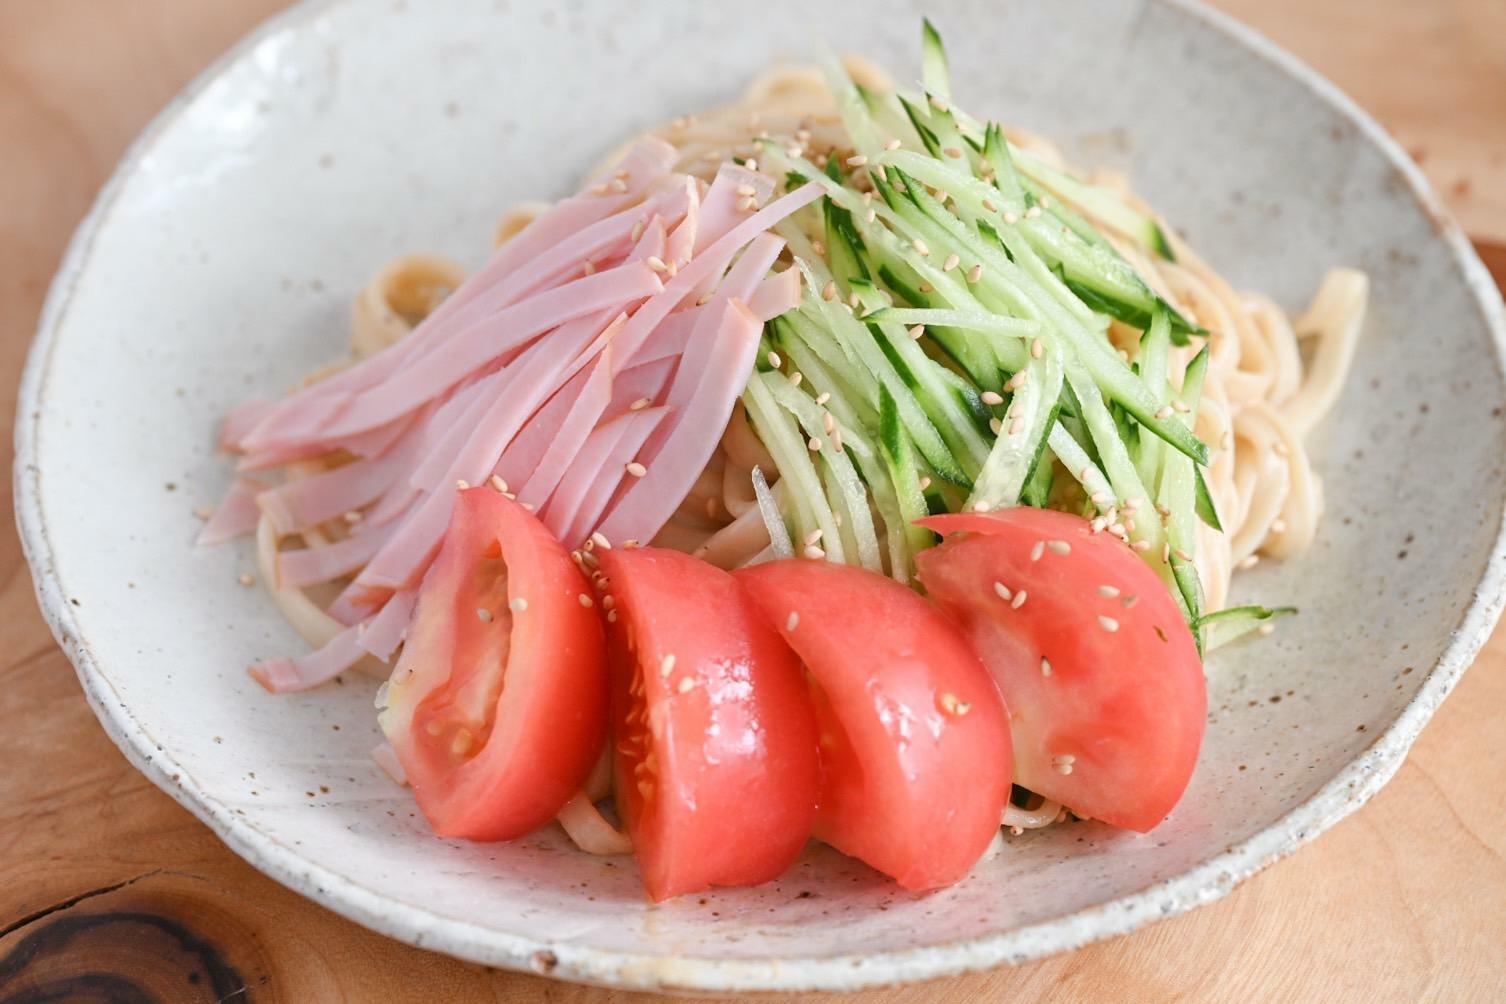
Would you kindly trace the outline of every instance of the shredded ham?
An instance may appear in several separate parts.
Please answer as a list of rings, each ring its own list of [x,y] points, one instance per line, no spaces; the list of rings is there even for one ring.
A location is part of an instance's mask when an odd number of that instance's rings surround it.
[[[763,322],[797,305],[801,281],[794,271],[769,272],[784,243],[765,231],[819,196],[813,183],[771,202],[773,179],[727,164],[710,185],[671,171],[676,152],[659,140],[644,140],[590,187],[542,212],[401,341],[274,402],[252,400],[231,412],[221,432],[222,444],[239,455],[240,475],[199,538],[209,544],[257,529],[261,570],[281,608],[318,650],[299,658],[266,660],[251,671],[270,691],[306,690],[371,657],[387,660],[403,640],[419,586],[448,523],[457,482],[478,483],[497,475],[570,546],[599,531],[611,539],[652,540],[694,484],[721,436],[752,366]],[[269,485],[244,475],[295,464],[318,472]],[[308,592],[344,582],[335,600],[322,609]],[[308,547],[288,549],[288,540],[301,536]]]

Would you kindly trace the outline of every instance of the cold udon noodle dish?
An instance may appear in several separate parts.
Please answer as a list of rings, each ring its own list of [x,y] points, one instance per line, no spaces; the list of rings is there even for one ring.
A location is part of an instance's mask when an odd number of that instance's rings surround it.
[[[581,849],[635,856],[652,898],[775,878],[813,835],[916,890],[957,882],[1003,835],[1082,818],[1145,832],[1171,812],[1193,772],[1206,713],[1203,655],[1248,634],[1268,633],[1288,607],[1230,606],[1230,577],[1263,559],[1299,556],[1318,532],[1324,502],[1307,440],[1339,396],[1365,311],[1367,277],[1335,267],[1299,316],[1224,279],[1115,173],[1070,165],[1047,139],[968,114],[953,98],[940,36],[924,25],[921,88],[906,91],[861,58],[769,69],[733,104],[690,112],[609,154],[575,196],[510,207],[479,270],[424,253],[388,261],[355,298],[348,353],[278,400],[251,400],[229,413],[221,443],[238,458],[234,485],[203,531],[208,544],[254,533],[261,583],[312,651],[262,660],[250,672],[271,693],[308,690],[354,669],[380,677],[378,762],[406,784],[439,835],[512,840],[556,819]]]

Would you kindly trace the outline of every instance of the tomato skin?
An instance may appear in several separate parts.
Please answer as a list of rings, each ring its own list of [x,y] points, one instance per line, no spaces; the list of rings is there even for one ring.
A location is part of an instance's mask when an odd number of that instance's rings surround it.
[[[1163,820],[1183,794],[1195,767],[1207,711],[1205,681],[1195,642],[1164,582],[1126,544],[1108,534],[1093,534],[1087,521],[1066,513],[1021,507],[980,514],[943,515],[919,521],[946,537],[940,545],[917,556],[918,575],[932,599],[963,626],[998,683],[1012,712],[1016,782],[1084,815],[1144,833]],[[1017,608],[995,593],[995,582],[1028,596]]]
[[[807,666],[821,735],[822,789],[815,834],[838,849],[883,871],[909,890],[924,890],[948,885],[964,877],[997,833],[1010,789],[1011,761],[1008,715],[992,680],[959,631],[936,609],[911,590],[886,577],[854,567],[804,559],[792,559],[753,566],[734,573]]]
[[[379,721],[411,783],[417,803],[437,835],[478,840],[505,840],[521,836],[550,821],[586,780],[606,741],[608,703],[605,642],[596,610],[581,604],[592,589],[565,549],[530,511],[492,489],[477,487],[460,491],[440,553],[425,577],[404,648],[388,684]]]
[[[753,885],[777,877],[796,859],[812,831],[818,787],[816,732],[798,661],[728,573],[681,552],[652,548],[597,550],[612,605],[608,632],[611,650],[613,731],[617,807],[629,830],[647,893],[655,902],[716,886]]]

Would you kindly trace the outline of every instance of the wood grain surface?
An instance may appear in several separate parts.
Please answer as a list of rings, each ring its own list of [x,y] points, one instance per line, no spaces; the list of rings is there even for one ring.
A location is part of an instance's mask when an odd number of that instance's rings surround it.
[[[631,997],[463,964],[383,939],[295,896],[240,861],[188,814],[129,767],[94,721],[72,672],[39,616],[17,539],[0,530],[0,1001],[416,1001],[463,999],[597,1002]],[[1069,955],[956,980],[855,996],[869,1002],[944,1000],[1501,1000],[1506,991],[1506,639],[1498,635],[1424,734],[1397,777],[1370,805],[1309,846],[1207,908]],[[228,44],[283,4],[273,0],[0,0],[0,422],[0,454],[9,468],[16,381],[48,283],[69,235],[127,143],[170,96]],[[1222,6],[1293,49],[1369,107],[1421,162],[1503,281],[1506,277],[1506,4],[1501,0],[1224,0]]]

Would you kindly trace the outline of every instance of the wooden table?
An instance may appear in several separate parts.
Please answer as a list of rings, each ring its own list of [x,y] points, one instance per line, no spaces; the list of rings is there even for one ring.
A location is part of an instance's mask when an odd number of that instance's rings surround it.
[[[90,1000],[123,999],[126,977],[166,1000],[250,999],[283,1001],[460,999],[598,1001],[628,997],[489,970],[416,950],[365,931],[288,892],[231,855],[207,830],[127,765],[96,724],[64,659],[40,618],[16,538],[0,531],[0,1002],[56,980]],[[1395,780],[1365,809],[1211,907],[1069,955],[965,979],[855,997],[871,1001],[990,999],[1240,1000],[1251,999],[1502,999],[1506,987],[1506,636],[1499,633],[1424,734]],[[282,2],[277,0],[0,0],[0,416],[7,469],[16,379],[50,278],[70,233],[128,141],[193,73]],[[1504,281],[1506,274],[1506,4],[1501,0],[1222,0],[1225,5],[1317,65],[1380,117],[1418,158]]]

